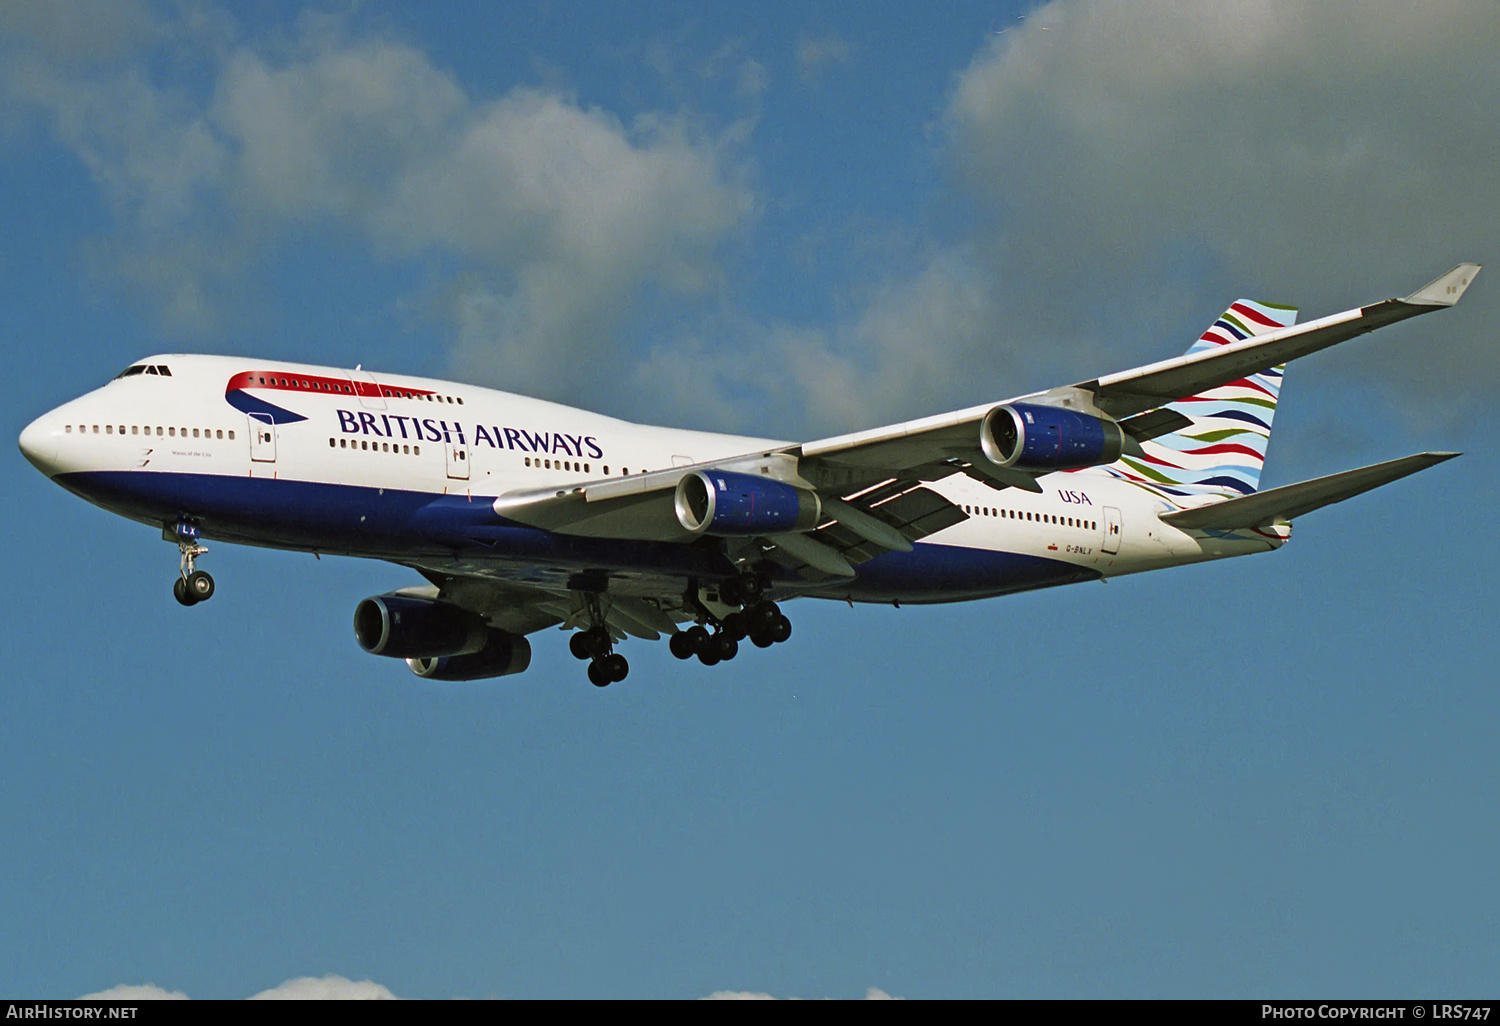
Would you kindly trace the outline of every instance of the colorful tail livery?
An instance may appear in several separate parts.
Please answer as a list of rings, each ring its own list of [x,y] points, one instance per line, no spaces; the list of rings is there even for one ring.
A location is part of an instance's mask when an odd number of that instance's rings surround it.
[[[1284,365],[1173,403],[1168,407],[1193,421],[1190,428],[1142,443],[1144,458],[1126,456],[1111,468],[1115,474],[1174,495],[1209,492],[1230,495],[1250,494],[1257,490],[1284,371]],[[1188,351],[1190,355],[1294,324],[1297,316],[1296,308],[1239,299],[1212,324]]]

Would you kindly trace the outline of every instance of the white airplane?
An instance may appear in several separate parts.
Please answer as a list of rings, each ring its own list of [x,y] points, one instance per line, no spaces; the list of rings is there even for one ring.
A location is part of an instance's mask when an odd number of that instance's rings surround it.
[[[747,636],[759,648],[788,640],[792,626],[777,602],[804,596],[860,602],[927,603],[976,599],[1278,548],[1290,538],[1290,520],[1458,455],[1433,451],[1266,491],[1257,488],[1285,363],[1398,320],[1454,305],[1480,268],[1466,262],[1415,293],[1294,326],[1296,310],[1248,300],[1235,302],[1183,356],[1077,384],[886,427],[801,443],[644,426],[561,405],[458,383],[327,367],[204,355],[156,355],[126,368],[115,380],[34,420],[19,437],[24,456],[57,483],[98,506],[158,529],[181,551],[175,598],[187,607],[212,597],[214,580],[195,565],[205,538],[278,548],[384,559],[415,569],[430,583],[364,599],[354,611],[354,634],[366,652],[404,659],[419,677],[459,682],[519,673],[530,664],[529,634],[560,624],[596,686],[625,679],[629,663],[614,647],[628,636],[651,640],[669,634],[672,654],[711,665],[734,657]]]

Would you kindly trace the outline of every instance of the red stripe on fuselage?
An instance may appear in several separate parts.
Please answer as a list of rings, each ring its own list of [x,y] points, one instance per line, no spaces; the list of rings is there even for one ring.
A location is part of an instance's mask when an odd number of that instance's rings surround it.
[[[345,377],[333,377],[300,373],[295,375],[280,371],[255,371],[236,374],[228,382],[225,392],[248,388],[362,396],[371,398],[383,396],[393,398],[425,396],[435,394],[430,390],[394,386],[356,380]]]

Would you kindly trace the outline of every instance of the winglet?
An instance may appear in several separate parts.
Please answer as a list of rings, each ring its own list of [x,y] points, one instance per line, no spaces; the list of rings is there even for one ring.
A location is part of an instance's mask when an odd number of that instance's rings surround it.
[[[1462,263],[1417,291],[1406,297],[1402,301],[1409,304],[1439,306],[1454,306],[1482,267],[1475,263]]]

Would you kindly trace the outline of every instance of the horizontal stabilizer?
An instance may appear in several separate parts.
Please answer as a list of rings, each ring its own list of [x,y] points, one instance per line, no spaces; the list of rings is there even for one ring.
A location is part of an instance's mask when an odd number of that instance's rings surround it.
[[[1459,453],[1445,452],[1428,452],[1409,456],[1200,507],[1182,510],[1162,515],[1161,520],[1178,528],[1232,530],[1259,527],[1279,520],[1288,521],[1300,515],[1354,496],[1455,457]]]

